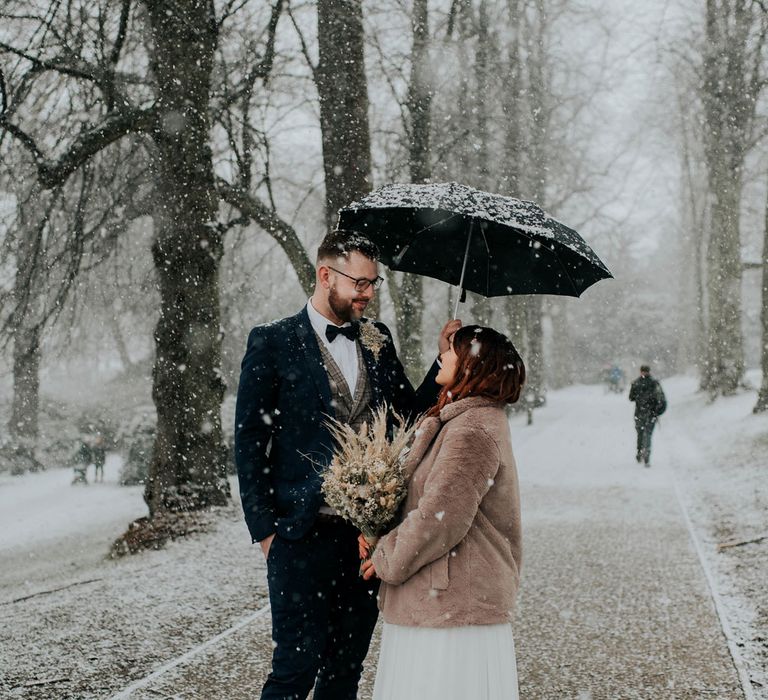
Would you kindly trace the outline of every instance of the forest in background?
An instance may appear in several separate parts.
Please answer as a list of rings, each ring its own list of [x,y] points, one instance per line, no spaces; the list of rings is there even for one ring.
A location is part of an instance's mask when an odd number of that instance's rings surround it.
[[[644,361],[660,376],[695,370],[711,399],[740,390],[745,367],[765,367],[768,165],[765,135],[768,13],[759,3],[736,0],[667,3],[591,2],[584,0],[457,0],[363,3],[353,1],[153,0],[6,1],[0,9],[0,379],[3,390],[0,465],[19,470],[47,466],[51,427],[76,423],[73,413],[44,400],[58,385],[74,407],[97,395],[126,445],[138,440],[147,454],[146,498],[152,518],[222,503],[228,499],[228,411],[249,328],[298,310],[312,291],[314,252],[340,207],[384,182],[454,181],[536,202],[581,233],[615,275],[575,299],[544,297],[484,299],[470,295],[459,317],[499,327],[519,345],[531,372],[526,402],[534,408],[546,401],[546,388],[599,381],[606,365],[617,363],[630,375]],[[451,314],[454,289],[435,281],[387,272],[376,314],[392,328],[409,372],[416,379],[435,353],[437,331]],[[129,400],[102,388],[117,376],[133,392]],[[767,370],[756,410],[768,403]]]

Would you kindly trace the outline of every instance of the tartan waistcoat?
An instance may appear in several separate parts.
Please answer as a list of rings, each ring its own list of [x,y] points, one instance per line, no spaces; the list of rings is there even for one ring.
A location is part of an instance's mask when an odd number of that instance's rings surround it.
[[[318,343],[329,380],[332,402],[335,412],[336,419],[351,426],[357,432],[366,420],[370,426],[372,411],[373,392],[370,383],[359,342],[355,343],[357,352],[358,370],[357,385],[352,393],[342,372],[322,340],[318,337]]]

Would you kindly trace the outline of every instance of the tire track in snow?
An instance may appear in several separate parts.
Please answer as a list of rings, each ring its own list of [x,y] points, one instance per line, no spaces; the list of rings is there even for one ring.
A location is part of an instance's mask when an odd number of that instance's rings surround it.
[[[112,695],[108,700],[129,700],[132,693],[146,686],[167,672],[183,664],[204,651],[212,647],[246,626],[266,616],[270,609],[270,605],[268,604],[243,618],[232,626],[220,633],[172,660],[167,662],[145,677],[134,682],[116,694]]]

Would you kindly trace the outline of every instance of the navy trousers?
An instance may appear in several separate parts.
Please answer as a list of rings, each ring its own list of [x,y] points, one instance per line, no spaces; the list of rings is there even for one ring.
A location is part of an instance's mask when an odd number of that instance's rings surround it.
[[[376,600],[378,580],[366,582],[360,578],[357,541],[358,531],[344,521],[319,518],[311,531],[297,542],[276,535],[272,543],[267,561],[274,647],[271,672],[262,691],[261,700],[304,700],[314,685],[314,700],[355,700],[359,681],[378,613]]]
[[[635,417],[635,425],[637,433],[637,452],[638,460],[643,460],[647,465],[650,460],[652,435],[657,419],[653,416],[640,415]]]

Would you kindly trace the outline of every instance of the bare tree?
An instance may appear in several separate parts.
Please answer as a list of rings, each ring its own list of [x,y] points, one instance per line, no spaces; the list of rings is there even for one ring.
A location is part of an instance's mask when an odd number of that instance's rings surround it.
[[[268,104],[273,92],[269,81],[277,58],[276,43],[278,23],[284,9],[283,0],[276,0],[271,9],[262,42],[255,42],[250,36],[242,37],[235,36],[231,39],[242,46],[242,55],[220,67],[220,86],[213,110],[213,122],[225,131],[234,178],[228,179],[219,176],[216,186],[219,196],[235,213],[221,228],[222,232],[253,223],[270,236],[282,249],[295,272],[304,294],[310,295],[314,287],[315,277],[314,265],[289,218],[282,216],[275,199],[275,186],[271,166],[271,145],[268,137],[256,122],[257,101]],[[314,72],[303,35],[299,32],[305,58]],[[252,44],[263,44],[257,52],[251,48]],[[263,89],[257,90],[259,83]]]
[[[105,234],[118,226],[116,213],[125,194],[118,167],[104,173],[91,167],[82,169],[64,185],[49,193],[41,190],[34,178],[30,176],[31,186],[16,187],[17,216],[11,225],[12,233],[0,253],[0,260],[15,259],[16,272],[10,293],[0,293],[0,299],[8,312],[0,325],[0,343],[13,346],[13,396],[11,417],[8,426],[10,457],[16,470],[39,467],[35,452],[38,436],[38,413],[40,402],[40,385],[39,374],[44,336],[59,322],[67,302],[77,303],[80,276],[86,266],[97,264],[114,245],[116,236]],[[17,174],[30,169],[21,163],[14,163]],[[88,202],[99,203],[89,207]]]
[[[711,225],[707,247],[708,351],[704,365],[702,386],[713,396],[732,393],[738,388],[744,372],[741,295],[742,265],[740,255],[740,215],[744,160],[755,141],[755,118],[757,101],[765,81],[764,54],[768,15],[758,4],[744,0],[706,0],[705,42],[702,48],[701,95],[705,123],[704,140],[711,206]]]
[[[93,109],[89,121],[75,125],[76,134],[61,155],[51,158],[34,134],[35,129],[22,126],[12,116],[19,112],[15,105],[5,106],[0,125],[23,145],[34,160],[41,188],[61,187],[75,173],[112,144],[130,134],[148,136],[153,146],[155,240],[152,248],[162,305],[155,333],[156,349],[153,395],[157,411],[156,442],[145,494],[151,516],[225,503],[229,495],[219,407],[224,389],[219,370],[220,332],[217,271],[222,252],[221,234],[217,225],[218,203],[209,142],[210,81],[220,27],[212,0],[158,2],[147,0],[136,4],[123,0],[115,17],[106,5],[99,8],[97,36],[88,36],[92,25],[73,20],[72,9],[53,10],[42,18],[24,14],[17,21],[32,22],[33,35],[60,37],[57,56],[42,45],[37,49],[0,43],[0,49],[27,62],[38,74],[54,72],[99,93],[98,109]],[[142,45],[148,45],[149,74],[136,75],[120,64],[131,30],[135,31],[132,47],[139,59]],[[92,45],[99,47],[91,56],[83,47]],[[86,17],[94,10],[82,6]]]

